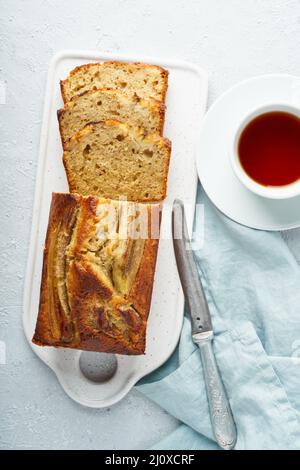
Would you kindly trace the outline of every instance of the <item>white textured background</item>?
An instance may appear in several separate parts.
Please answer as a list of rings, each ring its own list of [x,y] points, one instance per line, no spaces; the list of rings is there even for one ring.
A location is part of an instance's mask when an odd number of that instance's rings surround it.
[[[6,365],[0,364],[0,448],[82,449],[135,448],[149,447],[177,426],[176,422],[135,391],[114,408],[103,410],[86,409],[72,402],[61,389],[53,373],[33,355],[24,338],[21,324],[22,294],[30,228],[44,92],[48,62],[54,53],[65,48],[93,49],[103,51],[143,54],[194,61],[209,72],[210,103],[230,86],[241,80],[257,74],[276,72],[286,72],[300,75],[300,0],[24,0],[0,0],[0,103],[3,103],[3,83],[6,89],[6,104],[0,104],[1,163],[0,180],[1,223],[0,228],[0,280],[0,341],[7,343]],[[300,245],[298,234],[291,234],[291,241],[296,250]]]

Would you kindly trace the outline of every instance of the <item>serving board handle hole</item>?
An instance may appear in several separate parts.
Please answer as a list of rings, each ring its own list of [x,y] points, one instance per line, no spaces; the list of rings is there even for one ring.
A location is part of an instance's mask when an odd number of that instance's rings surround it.
[[[79,360],[79,366],[82,373],[87,379],[93,382],[99,383],[108,382],[115,374],[117,370],[117,360],[114,354],[91,352],[87,352],[85,351],[81,353]]]

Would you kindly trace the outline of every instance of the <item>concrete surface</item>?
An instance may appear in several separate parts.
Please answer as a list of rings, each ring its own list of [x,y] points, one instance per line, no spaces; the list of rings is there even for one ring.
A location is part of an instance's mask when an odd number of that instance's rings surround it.
[[[207,69],[210,81],[210,103],[230,86],[241,80],[257,74],[280,72],[300,74],[299,48],[300,44],[300,2],[295,0],[106,0],[1,0],[0,39],[0,131],[1,139],[0,204],[1,208],[0,249],[1,300],[0,307],[0,448],[5,449],[97,449],[144,448],[150,446],[176,427],[177,422],[134,390],[119,404],[107,410],[90,410],[75,404],[64,394],[52,372],[34,356],[23,336],[21,320],[23,285],[29,237],[46,73],[49,60],[54,53],[65,48],[97,49],[103,51],[145,54],[192,61]],[[287,236],[293,248],[300,248],[298,231]]]

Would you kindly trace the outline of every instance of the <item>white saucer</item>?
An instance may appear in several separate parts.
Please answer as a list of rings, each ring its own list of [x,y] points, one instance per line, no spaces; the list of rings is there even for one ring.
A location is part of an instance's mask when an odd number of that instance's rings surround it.
[[[230,144],[234,132],[240,122],[246,114],[257,107],[276,102],[300,107],[300,78],[295,76],[280,74],[256,77],[242,82],[227,91],[211,106],[203,121],[199,144],[200,148],[197,154],[197,167],[200,181],[207,195],[219,210],[227,216],[240,224],[250,227],[263,230],[285,230],[300,227],[300,196],[287,200],[274,200],[263,198],[252,193],[241,184],[233,172],[229,158]]]

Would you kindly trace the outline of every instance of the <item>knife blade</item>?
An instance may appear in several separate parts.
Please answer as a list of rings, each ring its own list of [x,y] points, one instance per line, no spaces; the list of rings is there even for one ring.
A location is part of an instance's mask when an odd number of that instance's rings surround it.
[[[208,307],[207,302],[199,275],[191,244],[189,237],[185,216],[184,207],[181,201],[175,200],[173,207],[172,228],[174,249],[177,266],[186,302],[190,313],[192,326],[192,336],[195,337],[213,335],[213,331],[210,313]]]
[[[174,250],[178,271],[191,320],[192,332],[192,339],[199,348],[201,357],[211,420],[213,431],[217,442],[222,448],[227,450],[232,449],[235,445],[237,437],[236,429],[230,406],[219,372],[216,362],[212,346],[213,334],[213,328],[210,314],[206,298],[198,271],[188,232],[183,201],[176,199],[173,204],[172,217],[172,231]]]

